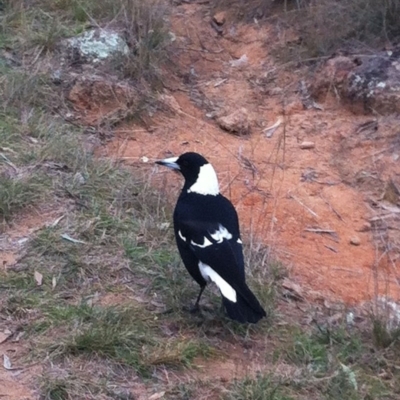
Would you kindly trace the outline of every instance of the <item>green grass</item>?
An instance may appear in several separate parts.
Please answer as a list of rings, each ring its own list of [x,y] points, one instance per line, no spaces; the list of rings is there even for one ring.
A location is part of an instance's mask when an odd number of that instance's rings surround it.
[[[387,368],[387,363],[395,357],[396,352],[378,350],[373,343],[370,333],[354,327],[348,328],[340,325],[335,327],[323,328],[319,327],[308,331],[295,327],[283,329],[281,333],[281,345],[276,348],[274,358],[278,364],[283,362],[287,365],[295,364],[298,369],[298,375],[285,381],[285,385],[302,395],[312,388],[321,396],[316,398],[332,399],[343,398],[358,400],[369,398],[395,398],[393,397],[386,397],[390,390],[386,382],[376,377],[377,370]]]
[[[379,347],[383,348],[387,348],[391,346],[395,348],[400,349],[400,326],[389,327],[387,317],[380,315],[372,317],[372,325],[373,327],[372,332],[374,343]]]
[[[132,367],[137,372],[145,373],[147,366],[143,360],[142,349],[146,346],[154,346],[155,333],[151,323],[152,317],[146,319],[142,311],[132,308],[128,309],[85,307],[68,310],[67,314],[64,309],[52,310],[48,316],[55,322],[65,322],[66,317],[72,321],[76,327],[72,335],[68,336],[59,344],[55,344],[49,348],[50,355],[59,357],[68,355],[77,356],[83,354],[90,354],[111,360],[118,364]]]
[[[271,376],[258,375],[256,378],[246,378],[237,381],[233,384],[228,393],[224,398],[227,400],[292,400],[295,398],[285,394],[285,389],[283,384],[275,381]]]
[[[42,182],[36,177],[31,176],[23,177],[9,177],[0,175],[0,185],[1,189],[0,194],[0,218],[6,221],[10,219],[12,215],[19,211],[28,205],[33,204],[42,198],[42,193],[45,189]]]
[[[41,388],[42,394],[42,398],[46,400],[66,400],[69,398],[68,389],[68,382],[61,379],[56,379],[52,380],[47,380],[42,383]]]

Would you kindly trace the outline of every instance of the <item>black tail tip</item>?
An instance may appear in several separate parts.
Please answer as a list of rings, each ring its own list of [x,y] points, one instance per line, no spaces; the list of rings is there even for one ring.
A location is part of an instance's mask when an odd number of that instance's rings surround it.
[[[250,308],[247,304],[239,303],[233,303],[227,299],[223,298],[224,305],[229,318],[236,321],[240,323],[250,323],[255,324],[263,318],[268,316],[265,311],[259,304],[256,309]]]

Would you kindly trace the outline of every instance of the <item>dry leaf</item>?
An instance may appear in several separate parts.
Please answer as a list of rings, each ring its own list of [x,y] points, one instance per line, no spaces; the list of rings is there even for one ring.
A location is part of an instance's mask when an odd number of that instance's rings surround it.
[[[8,370],[12,370],[13,369],[12,366],[10,359],[6,354],[3,354],[3,364],[4,368]]]
[[[383,195],[383,200],[385,200],[391,203],[397,205],[400,199],[400,191],[395,184],[392,179],[389,179],[385,188],[385,191]]]
[[[163,392],[159,392],[154,394],[149,397],[149,400],[157,400],[163,397],[164,397],[165,393],[165,391],[161,391]]]
[[[61,220],[66,216],[64,215],[61,216],[54,221],[48,226],[52,227],[56,227]]]
[[[290,292],[291,296],[295,299],[298,300],[302,300],[303,298],[303,291],[301,287],[299,285],[292,281],[286,278],[285,278],[282,283],[282,287]]]
[[[265,133],[267,138],[271,138],[276,130],[281,124],[282,123],[282,119],[279,117],[277,121],[272,125],[264,129],[263,128],[263,133]]]
[[[72,238],[72,237],[67,234],[61,234],[61,237],[64,239],[69,241],[73,243],[80,244],[85,244],[85,242],[77,239]]]
[[[11,331],[8,335],[6,332],[0,332],[0,344],[5,342],[11,335]]]
[[[41,286],[43,282],[43,276],[40,272],[36,271],[34,273],[34,277],[36,282],[38,286]]]

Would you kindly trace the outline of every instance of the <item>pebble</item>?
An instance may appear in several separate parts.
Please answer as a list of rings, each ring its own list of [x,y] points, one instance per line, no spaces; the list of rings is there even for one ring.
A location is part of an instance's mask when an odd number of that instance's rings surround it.
[[[305,141],[300,144],[300,149],[313,149],[315,147],[315,143],[314,142],[306,141]]]
[[[351,244],[355,246],[359,246],[361,243],[361,241],[359,237],[355,236],[350,239],[350,244]]]
[[[226,21],[226,14],[223,12],[218,12],[213,16],[213,20],[217,25],[222,26]]]
[[[364,222],[360,228],[359,231],[362,232],[370,231],[371,229],[371,224],[368,222]]]

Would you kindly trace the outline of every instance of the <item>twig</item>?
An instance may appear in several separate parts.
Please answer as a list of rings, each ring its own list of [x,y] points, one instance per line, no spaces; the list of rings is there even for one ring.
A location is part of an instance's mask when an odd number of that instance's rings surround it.
[[[342,217],[339,213],[331,204],[326,198],[321,195],[320,196],[323,201],[324,199],[324,201],[329,207],[336,215],[341,221],[344,221]]]
[[[263,133],[267,135],[265,136],[268,138],[272,137],[272,136],[276,129],[280,126],[283,121],[281,117],[279,117],[277,121],[272,125],[264,129],[263,128]]]
[[[338,253],[338,251],[334,248],[330,246],[326,245],[323,246],[335,253]]]
[[[387,214],[382,214],[371,218],[370,217],[369,222],[372,222],[371,223],[386,219],[392,218],[394,217],[394,213],[392,212]]]
[[[362,157],[361,156],[361,160],[364,160],[366,158],[373,157],[381,154],[393,149],[394,147],[394,145],[393,145],[391,146],[390,146],[384,149],[371,154],[368,154]]]
[[[2,157],[5,162],[5,163],[12,167],[15,171],[16,172],[18,172],[18,168],[2,153],[0,153],[1,159]]]
[[[296,201],[302,206],[311,214],[315,217],[318,218],[320,217],[312,210],[303,203],[293,195],[288,196]]]
[[[115,129],[115,133],[127,133],[144,132],[149,132],[149,130],[147,129],[135,129],[131,130],[119,129]]]
[[[221,79],[221,80],[214,84],[214,88],[215,88],[221,85],[227,81],[228,80],[226,77],[225,79]]]
[[[332,234],[336,235],[336,232],[333,230],[324,229],[316,228],[305,228],[304,231],[316,233],[321,233]]]
[[[256,173],[258,173],[258,171],[256,167],[248,158],[241,155],[239,155],[239,158],[242,163],[244,167],[245,168],[251,170],[253,178],[254,179]]]

